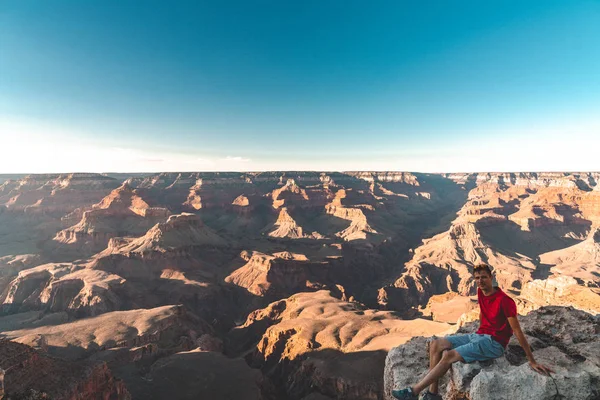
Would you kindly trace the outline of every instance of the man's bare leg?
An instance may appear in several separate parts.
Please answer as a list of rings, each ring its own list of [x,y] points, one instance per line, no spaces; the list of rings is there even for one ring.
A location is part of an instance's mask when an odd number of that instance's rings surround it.
[[[430,370],[426,376],[418,383],[412,387],[413,393],[418,394],[426,388],[433,383],[438,381],[448,370],[454,362],[461,361],[465,362],[458,352],[454,350],[445,350],[440,360],[434,368]]]
[[[448,350],[452,348],[451,342],[444,338],[440,338],[435,340],[430,343],[429,351],[430,365],[430,371],[439,363],[442,358],[443,352],[444,350]],[[432,393],[438,393],[439,389],[439,379],[431,383],[429,390]]]

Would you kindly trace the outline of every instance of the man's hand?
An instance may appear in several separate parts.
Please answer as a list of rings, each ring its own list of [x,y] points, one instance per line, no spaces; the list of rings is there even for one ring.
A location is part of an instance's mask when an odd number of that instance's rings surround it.
[[[548,367],[544,365],[538,363],[534,361],[530,361],[529,364],[532,369],[541,374],[545,375],[550,376],[550,373],[554,373],[554,371]]]
[[[534,357],[528,342],[527,341],[523,332],[522,331],[517,317],[508,317],[507,319],[511,327],[521,346],[524,350],[529,361],[530,367],[537,372],[544,375],[551,376],[549,375],[555,371],[546,366],[538,363],[534,361]]]

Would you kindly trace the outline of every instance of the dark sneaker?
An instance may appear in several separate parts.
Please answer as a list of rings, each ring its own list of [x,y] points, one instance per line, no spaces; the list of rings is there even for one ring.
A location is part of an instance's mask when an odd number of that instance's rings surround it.
[[[442,400],[442,396],[436,393],[432,393],[428,390],[425,392],[424,392],[421,398],[421,400]]]
[[[418,400],[418,396],[412,391],[412,388],[404,388],[406,389],[398,390],[392,390],[392,394],[394,398],[401,400]]]

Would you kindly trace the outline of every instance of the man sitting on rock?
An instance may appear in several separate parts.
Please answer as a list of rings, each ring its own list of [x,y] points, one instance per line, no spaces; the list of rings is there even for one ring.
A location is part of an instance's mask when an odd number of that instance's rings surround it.
[[[514,332],[528,359],[531,367],[539,373],[548,374],[553,371],[549,368],[536,362],[529,345],[519,325],[515,301],[499,288],[493,286],[492,272],[489,266],[485,264],[481,264],[474,267],[473,276],[478,288],[478,301],[480,308],[480,326],[476,334],[462,334],[452,335],[432,341],[429,348],[430,366],[430,371],[420,382],[411,387],[400,390],[393,390],[392,395],[398,399],[418,399],[417,395],[429,386],[422,399],[429,400],[441,400],[442,398],[438,393],[438,380],[446,373],[453,363],[460,361],[466,363],[489,360],[501,357],[511,337]]]

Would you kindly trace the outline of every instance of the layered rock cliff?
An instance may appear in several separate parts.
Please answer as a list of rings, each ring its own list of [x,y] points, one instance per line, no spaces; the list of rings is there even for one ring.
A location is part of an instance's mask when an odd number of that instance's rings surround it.
[[[4,372],[4,390],[5,398],[26,398],[30,396],[60,400],[95,399],[99,400],[110,399],[131,399],[130,395],[122,381],[115,379],[105,363],[99,362],[68,362],[52,358],[25,345],[5,340],[0,340],[0,367]]]
[[[232,308],[232,296],[227,294],[228,290],[218,284],[218,272],[216,264],[222,264],[234,257],[228,252],[225,241],[204,225],[195,214],[181,214],[169,218],[166,222],[157,224],[143,236],[137,239],[113,238],[107,249],[88,260],[66,263],[55,263],[45,264],[19,272],[1,298],[5,311],[15,312],[32,310],[65,311],[74,316],[92,316],[112,311],[140,308],[150,308],[164,305],[184,303],[189,305],[200,314],[207,312],[211,314],[228,313]]]
[[[196,347],[193,343],[203,334],[212,333],[212,328],[204,321],[187,311],[181,306],[165,306],[151,309],[108,312],[98,316],[72,321],[65,321],[61,315],[51,314],[24,321],[14,321],[13,327],[8,323],[2,324],[3,336],[14,341],[37,347],[41,342],[48,354],[65,359],[76,360],[91,357],[107,361],[114,364],[119,358],[132,361],[139,356],[136,350],[143,347],[152,348],[153,353],[171,353]],[[52,321],[61,323],[52,325]]]
[[[274,380],[290,399],[300,399],[314,392],[334,398],[351,399],[378,399],[380,395],[383,363],[386,351],[396,344],[407,341],[413,336],[428,332],[442,333],[450,328],[447,324],[423,320],[404,321],[392,313],[367,310],[355,303],[346,302],[335,298],[327,291],[319,291],[315,293],[302,293],[272,304],[251,314],[245,324],[231,331],[228,338],[238,352],[252,351],[251,365],[258,367]],[[253,350],[251,346],[258,341]]]
[[[598,287],[600,268],[597,257],[600,198],[596,189],[597,174],[585,173],[523,173],[519,174],[453,174],[446,177],[470,189],[467,200],[447,230],[423,241],[422,245],[415,249],[411,260],[404,265],[404,271],[393,284],[382,288],[380,298],[388,307],[401,308],[426,304],[432,296],[450,291],[465,295],[473,294],[474,290],[470,280],[472,266],[479,263],[489,263],[495,270],[495,277],[500,286],[518,295],[527,282],[561,276],[574,277],[580,285]]]
[[[54,251],[70,251],[91,255],[106,248],[110,239],[115,237],[130,236],[140,236],[156,223],[164,221],[170,214],[169,209],[162,207],[151,207],[138,191],[133,188],[129,184],[125,183],[85,211],[80,209],[76,212],[81,213],[81,220],[76,224],[57,233],[49,247]]]
[[[286,252],[269,255],[255,251],[246,264],[227,277],[225,281],[247,289],[250,293],[266,297],[271,300],[285,297],[298,292],[316,290],[325,286],[330,281],[329,276],[332,268],[330,264],[324,261],[318,262],[311,262],[305,255]]]

